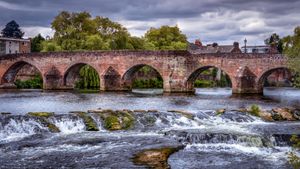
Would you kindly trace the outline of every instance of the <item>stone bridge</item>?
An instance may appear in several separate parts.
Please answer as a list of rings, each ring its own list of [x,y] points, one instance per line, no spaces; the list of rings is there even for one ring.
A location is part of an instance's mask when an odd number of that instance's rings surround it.
[[[194,92],[194,82],[199,74],[206,69],[213,67],[219,68],[228,74],[231,80],[233,93],[263,93],[263,84],[266,78],[273,72],[279,69],[286,69],[286,60],[284,56],[279,54],[254,54],[232,53],[194,54],[192,54],[187,51],[101,51],[97,52],[62,52],[17,54],[0,56],[0,77],[2,86],[6,84],[13,83],[18,72],[24,65],[32,65],[39,71],[43,78],[43,88],[48,90],[57,89],[66,89],[74,87],[74,78],[78,76],[80,68],[85,65],[90,65],[98,72],[100,80],[100,91],[124,91],[131,90],[132,86],[132,78],[137,71],[142,67],[146,65],[150,66],[156,70],[161,76],[163,80],[163,86],[164,92],[176,93],[177,92]]]

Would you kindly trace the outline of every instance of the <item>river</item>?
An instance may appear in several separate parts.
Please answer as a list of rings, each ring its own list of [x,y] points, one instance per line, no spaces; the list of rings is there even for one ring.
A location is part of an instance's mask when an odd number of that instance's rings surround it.
[[[299,108],[300,102],[300,90],[289,88],[266,88],[263,96],[232,96],[230,88],[217,88],[213,89],[197,89],[196,95],[163,95],[160,90],[136,90],[131,93],[110,93],[82,94],[74,92],[9,91],[0,91],[0,112],[11,112],[12,114],[0,115],[0,168],[145,168],[145,166],[135,164],[132,159],[136,154],[146,149],[153,149],[165,147],[184,147],[167,158],[170,168],[201,169],[211,168],[254,169],[277,169],[291,168],[287,160],[287,153],[291,151],[291,144],[288,138],[293,134],[300,135],[300,122],[266,122],[256,117],[237,111],[237,109],[248,107],[253,104],[259,105],[263,109],[267,109],[290,106]],[[132,113],[135,120],[134,126],[128,130],[118,131],[109,131],[104,129],[102,119],[95,115],[91,115],[97,124],[99,131],[86,131],[86,126],[81,118],[68,112],[73,111],[85,111],[99,108],[117,110],[125,109],[136,110],[154,110],[148,113],[136,111]],[[53,133],[36,118],[25,114],[29,112],[40,112],[56,112],[54,116],[48,119],[59,128],[60,133]],[[191,113],[195,116],[190,118],[169,110],[179,110]],[[224,108],[228,111],[218,116],[215,110]]]

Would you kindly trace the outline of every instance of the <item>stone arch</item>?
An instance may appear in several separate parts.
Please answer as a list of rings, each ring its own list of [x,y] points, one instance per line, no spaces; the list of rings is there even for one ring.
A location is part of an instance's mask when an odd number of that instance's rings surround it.
[[[121,75],[111,66],[109,66],[109,67],[101,77],[101,90],[106,91],[111,91],[120,90],[121,84]]]
[[[44,79],[42,75],[43,75],[41,70],[38,67],[31,63],[24,61],[18,61],[13,64],[6,70],[1,79],[1,84],[13,84],[17,77],[18,73],[24,69],[24,72],[28,72],[28,76],[31,76],[31,74],[38,73]]]
[[[217,68],[221,70],[223,72],[229,77],[231,85],[232,85],[233,81],[233,79],[231,75],[226,71],[216,66],[209,65],[207,66],[203,66],[195,70],[189,75],[187,79],[186,84],[187,91],[191,91],[193,92],[195,91],[194,87],[194,83],[199,76],[202,72],[211,68]]]
[[[273,73],[279,70],[283,70],[288,72],[290,74],[290,78],[292,75],[291,70],[289,68],[285,67],[275,67],[277,68],[273,68],[268,70],[264,72],[260,75],[258,80],[257,83],[257,88],[262,91],[263,91],[264,84],[268,77]]]
[[[163,76],[161,72],[158,71],[160,70],[155,67],[151,65],[145,64],[138,64],[133,66],[132,66],[128,69],[127,70],[123,75],[122,77],[123,87],[126,90],[130,90],[132,89],[132,85],[134,74],[143,67],[146,66],[148,66],[156,72],[158,76],[160,76],[163,81],[164,81],[164,80]]]
[[[95,70],[96,70],[97,73],[99,78],[100,78],[99,73],[95,67],[87,63],[79,62],[81,63],[76,63],[67,68],[63,76],[62,82],[64,87],[70,88],[74,88],[75,87],[75,83],[80,77],[79,73],[81,68],[86,65],[90,66],[91,67]]]

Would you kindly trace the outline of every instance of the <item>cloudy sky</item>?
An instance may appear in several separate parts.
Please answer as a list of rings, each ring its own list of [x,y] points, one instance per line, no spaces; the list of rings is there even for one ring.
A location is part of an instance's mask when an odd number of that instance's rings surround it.
[[[264,39],[274,32],[278,33],[279,35],[284,36],[292,33],[294,28],[300,24],[300,0],[0,0],[0,28],[3,28],[4,25],[11,20],[15,20],[21,25],[26,37],[32,37],[39,33],[45,36],[54,34],[50,27],[51,22],[56,15],[62,10],[73,11],[88,11],[94,16],[105,16],[115,21],[122,23],[129,30],[132,35],[141,36],[151,27],[158,27],[162,25],[178,25],[183,32],[188,36],[189,42],[199,38],[205,43],[217,42],[221,44],[230,44],[234,41],[238,41],[242,44],[244,37],[248,39],[249,44],[257,45],[262,44]]]

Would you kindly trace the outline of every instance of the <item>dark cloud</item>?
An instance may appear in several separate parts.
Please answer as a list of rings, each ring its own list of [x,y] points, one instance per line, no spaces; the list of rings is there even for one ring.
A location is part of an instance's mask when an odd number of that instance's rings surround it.
[[[191,41],[199,36],[205,41],[220,41],[225,43],[234,40],[239,41],[245,37],[248,37],[256,43],[262,42],[263,38],[276,31],[283,36],[292,32],[294,27],[300,24],[300,13],[299,8],[300,4],[300,0],[253,0],[249,1],[235,0],[163,0],[71,0],[0,0],[0,8],[1,12],[0,19],[0,25],[4,25],[8,22],[13,19],[23,26],[25,30],[31,30],[26,33],[29,36],[38,31],[45,31],[47,26],[49,28],[52,20],[61,10],[74,11],[88,11],[94,16],[98,15],[108,17],[125,25],[129,29],[132,34],[140,35],[152,26],[156,27],[167,24],[174,25],[178,24],[187,35]],[[36,31],[32,30],[36,27]]]

